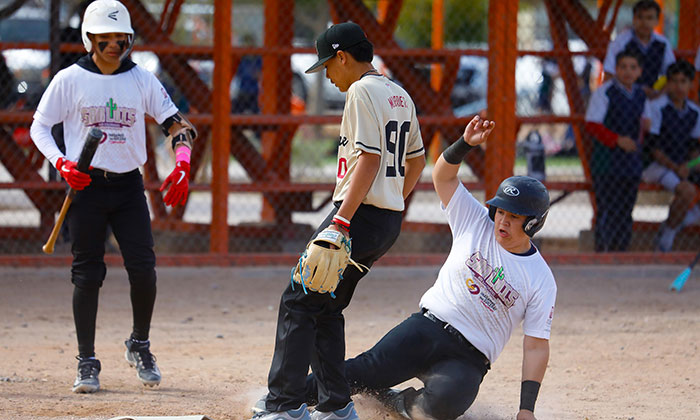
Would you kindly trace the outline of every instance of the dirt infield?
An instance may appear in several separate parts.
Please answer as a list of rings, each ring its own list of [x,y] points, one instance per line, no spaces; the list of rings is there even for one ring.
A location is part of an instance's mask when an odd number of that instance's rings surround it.
[[[106,419],[120,415],[173,415],[206,414],[216,420],[249,418],[249,405],[263,393],[273,345],[277,303],[289,277],[289,268],[159,268],[159,290],[151,337],[164,379],[160,388],[144,389],[123,358],[123,342],[130,332],[131,316],[126,275],[122,268],[111,268],[101,292],[96,348],[103,367],[101,377],[102,391],[93,395],[73,395],[69,389],[75,374],[77,348],[71,310],[72,289],[67,268],[23,269],[0,268],[0,419]],[[552,334],[550,363],[536,410],[539,419],[700,419],[700,276],[696,272],[680,295],[667,291],[668,283],[683,267],[581,267],[561,266],[553,268],[560,289]],[[417,309],[418,298],[433,283],[438,267],[401,268],[377,267],[362,281],[346,314],[348,355],[354,355],[375,343],[386,331]],[[485,379],[476,403],[461,419],[498,420],[514,418],[518,402],[522,335],[514,336]],[[395,419],[370,398],[357,396],[358,412],[363,419]]]

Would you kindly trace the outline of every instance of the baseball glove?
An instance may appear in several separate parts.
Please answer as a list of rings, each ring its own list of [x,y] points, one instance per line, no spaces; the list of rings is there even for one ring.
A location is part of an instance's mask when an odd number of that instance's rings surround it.
[[[333,293],[337,286],[348,263],[352,264],[361,271],[368,270],[366,266],[356,263],[350,258],[351,252],[351,240],[342,233],[330,228],[326,228],[321,232],[308,244],[297,265],[292,269],[291,274],[292,288],[295,282],[302,285],[305,293],[309,290],[320,293],[330,293],[332,297],[335,297]],[[331,245],[338,247],[334,250]]]

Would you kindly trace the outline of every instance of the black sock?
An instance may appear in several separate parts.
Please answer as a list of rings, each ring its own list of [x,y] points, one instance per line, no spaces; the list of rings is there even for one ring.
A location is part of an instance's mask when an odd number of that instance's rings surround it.
[[[150,325],[156,296],[156,286],[155,282],[149,284],[132,284],[130,293],[132,305],[133,319],[133,331],[130,338],[140,341],[147,341],[149,338]]]
[[[86,289],[75,286],[73,296],[73,311],[78,343],[79,355],[82,358],[95,357],[94,347],[96,323],[96,318],[98,306],[99,288]]]

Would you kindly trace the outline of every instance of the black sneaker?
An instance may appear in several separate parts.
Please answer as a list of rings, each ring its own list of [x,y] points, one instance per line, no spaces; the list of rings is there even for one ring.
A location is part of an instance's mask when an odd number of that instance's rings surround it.
[[[136,368],[137,372],[137,376],[145,386],[151,386],[159,385],[161,381],[161,373],[156,364],[156,358],[150,351],[150,341],[142,342],[138,342],[131,339],[125,341],[126,349],[125,357],[130,366]]]
[[[77,375],[73,385],[72,391],[75,393],[92,393],[96,392],[100,389],[99,378],[99,374],[101,370],[101,365],[99,360],[95,359],[83,359],[76,357],[79,361],[77,371]]]
[[[420,393],[412,387],[408,387],[407,389],[401,390],[393,388],[386,389],[374,392],[373,395],[386,407],[407,419],[411,419],[408,409],[412,404],[415,399]]]

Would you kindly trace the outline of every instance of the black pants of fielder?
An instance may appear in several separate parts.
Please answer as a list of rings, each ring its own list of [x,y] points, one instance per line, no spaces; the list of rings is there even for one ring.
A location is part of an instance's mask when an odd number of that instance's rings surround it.
[[[345,342],[343,309],[348,306],[358,282],[365,274],[349,264],[345,271],[333,298],[328,294],[322,294],[309,291],[305,293],[300,284],[289,284],[282,295],[279,310],[274,354],[268,378],[268,395],[266,401],[267,410],[275,412],[295,409],[305,402],[306,378],[310,365],[318,380],[318,410],[326,412],[342,408],[350,402],[350,388],[344,374]],[[352,259],[369,267],[391,247],[399,235],[402,219],[400,212],[381,209],[368,205],[361,205],[351,220]],[[328,226],[337,210],[337,206],[318,228],[313,237]]]
[[[405,394],[404,404],[408,413],[420,413],[430,418],[441,420],[452,420],[463,414],[471,405],[475,399],[482,381],[489,368],[487,358],[463,339],[459,339],[420,312],[412,315],[390,331],[371,349],[345,362],[345,370],[346,378],[353,394],[362,392],[373,393],[385,390],[413,378],[419,378],[424,384],[424,388]],[[314,404],[318,393],[317,381],[314,375],[307,377],[307,403]]]
[[[99,291],[106,274],[104,259],[107,227],[111,227],[120,249],[131,287],[131,298],[133,317],[133,328],[131,337],[140,340],[148,340],[150,325],[156,294],[156,281],[154,244],[152,236],[149,212],[144,192],[143,180],[138,170],[123,174],[106,176],[101,171],[91,171],[92,183],[75,196],[67,217],[72,239],[73,262],[71,272],[71,278],[74,285],[73,308],[80,357],[94,356],[94,344]]]

